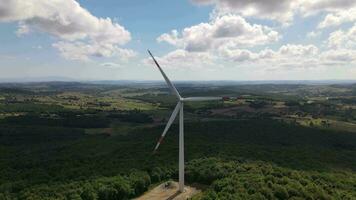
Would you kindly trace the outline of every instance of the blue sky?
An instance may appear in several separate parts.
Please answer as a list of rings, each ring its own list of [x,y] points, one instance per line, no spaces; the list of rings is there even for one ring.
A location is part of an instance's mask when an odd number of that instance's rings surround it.
[[[0,79],[12,79],[54,77],[65,77],[78,80],[158,80],[162,78],[148,57],[146,49],[151,49],[170,77],[175,80],[285,80],[308,79],[312,80],[329,79],[356,79],[356,1],[346,0],[295,0],[289,1],[263,0],[172,0],[168,1],[158,0],[146,1],[132,0],[128,1],[120,0],[30,0],[26,1],[16,0],[0,0]]]

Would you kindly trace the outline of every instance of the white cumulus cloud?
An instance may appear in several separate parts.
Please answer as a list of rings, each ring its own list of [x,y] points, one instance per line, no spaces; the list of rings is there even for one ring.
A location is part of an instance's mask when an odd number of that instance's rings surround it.
[[[222,46],[240,46],[249,47],[263,45],[275,42],[280,38],[280,35],[270,27],[249,23],[243,18],[241,16],[229,14],[212,19],[209,23],[203,23],[185,28],[180,34],[177,30],[173,30],[171,33],[165,33],[156,39],[160,42],[166,42],[179,48],[181,48],[191,52],[205,52],[210,50],[219,48]]]
[[[320,29],[334,26],[338,26],[344,23],[356,21],[356,8],[351,8],[353,9],[339,11],[337,12],[327,14],[323,21],[318,25],[319,30]]]
[[[356,49],[356,24],[355,24],[348,30],[338,30],[334,32],[331,33],[328,39],[328,43],[329,47],[334,48],[339,48]]]
[[[125,44],[131,40],[131,35],[124,27],[117,23],[115,23],[109,18],[98,18],[85,9],[75,0],[0,0],[0,22],[19,22],[19,28],[16,35],[23,35],[33,31],[38,31],[47,33],[62,40],[52,45],[57,48],[65,58],[85,60],[92,56],[100,56],[107,57],[115,55],[127,55],[119,46]]]
[[[277,66],[284,65],[288,63],[289,66],[299,66],[302,64],[314,59],[319,54],[319,50],[316,46],[312,45],[305,45],[287,44],[282,46],[276,51],[267,48],[258,52],[253,52],[249,50],[245,49],[220,49],[220,55],[229,61],[240,62],[249,62],[255,64],[267,63],[270,65]]]
[[[351,64],[356,62],[356,50],[344,49],[339,49],[337,50],[329,50],[321,54],[321,61],[322,61],[326,64],[332,65],[333,64],[350,64],[351,67]]]
[[[299,1],[287,0],[278,0],[280,1],[272,0],[191,0],[196,3],[204,5],[211,4],[216,5],[217,12],[228,13],[237,13],[247,17],[253,17],[270,19],[285,22],[291,21],[293,17],[293,8],[296,8],[295,4]]]
[[[329,23],[335,24],[342,23],[347,21],[354,20],[356,4],[356,0],[192,0],[195,4],[207,5],[212,4],[216,6],[216,11],[219,13],[235,13],[240,14],[246,17],[253,17],[263,19],[268,19],[281,22],[281,23],[288,24],[292,22],[295,15],[307,16],[322,12],[330,13],[320,25],[321,28],[329,25]]]
[[[157,61],[163,66],[168,67],[166,68],[187,69],[197,69],[202,68],[207,69],[205,68],[211,67],[215,64],[214,61],[215,60],[214,56],[207,52],[190,52],[182,49],[178,49],[176,50],[171,52],[165,55],[160,57],[156,57]],[[150,65],[154,64],[151,58],[147,58],[143,61],[145,65]]]

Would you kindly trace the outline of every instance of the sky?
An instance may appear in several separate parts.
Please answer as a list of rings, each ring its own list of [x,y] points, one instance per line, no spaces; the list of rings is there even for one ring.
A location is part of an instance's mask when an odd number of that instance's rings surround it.
[[[14,80],[41,79],[48,77],[53,79],[66,78],[70,80],[161,80],[162,78],[147,54],[147,49],[151,50],[171,80],[337,80],[356,80],[356,0],[168,0],[43,0],[0,0],[0,80]]]

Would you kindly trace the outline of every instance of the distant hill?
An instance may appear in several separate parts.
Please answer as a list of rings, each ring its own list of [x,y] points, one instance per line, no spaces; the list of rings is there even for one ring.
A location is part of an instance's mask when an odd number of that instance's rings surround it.
[[[342,84],[356,84],[356,80],[247,80],[249,81],[243,80],[183,80],[176,80],[175,83],[182,84],[198,84],[221,85],[249,85],[272,84],[292,84],[315,85],[319,85]],[[0,78],[0,83],[16,83],[39,82],[79,82],[99,84],[125,85],[126,84],[157,84],[164,83],[163,80],[97,80],[79,79],[67,77],[57,76],[51,76],[47,77],[34,77],[12,78]]]

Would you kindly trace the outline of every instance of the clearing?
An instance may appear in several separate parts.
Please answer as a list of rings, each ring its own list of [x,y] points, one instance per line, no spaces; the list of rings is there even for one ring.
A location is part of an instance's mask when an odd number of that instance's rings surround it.
[[[172,182],[167,182],[163,183],[149,191],[142,195],[142,196],[135,199],[133,200],[184,200],[188,199],[197,194],[201,192],[201,191],[193,187],[189,186],[185,186],[185,191],[181,194],[178,190],[178,183],[176,182],[170,181]]]

